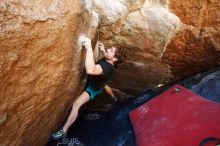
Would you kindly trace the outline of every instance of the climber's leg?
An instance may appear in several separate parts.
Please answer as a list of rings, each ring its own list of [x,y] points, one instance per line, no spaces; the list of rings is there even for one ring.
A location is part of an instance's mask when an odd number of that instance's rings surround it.
[[[60,129],[52,134],[51,137],[52,139],[57,140],[65,136],[66,136],[66,134],[70,126],[73,124],[77,117],[79,109],[82,105],[88,101],[89,101],[90,97],[88,93],[84,91],[74,102],[72,106],[72,108],[67,120],[65,124],[62,129]]]
[[[68,118],[63,128],[64,132],[66,133],[71,125],[73,124],[77,117],[79,109],[83,104],[89,101],[90,97],[88,93],[84,91],[74,102],[72,106],[72,108],[71,113],[70,113]]]

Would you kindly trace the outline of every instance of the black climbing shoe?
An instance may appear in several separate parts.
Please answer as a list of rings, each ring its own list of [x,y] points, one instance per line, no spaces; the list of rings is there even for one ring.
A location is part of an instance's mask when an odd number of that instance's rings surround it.
[[[63,129],[59,129],[59,130],[55,132],[52,134],[51,133],[51,138],[54,140],[58,140],[64,137],[66,137],[66,134]]]
[[[117,100],[117,97],[113,96],[111,98],[115,101],[113,102],[117,102],[118,98]]]

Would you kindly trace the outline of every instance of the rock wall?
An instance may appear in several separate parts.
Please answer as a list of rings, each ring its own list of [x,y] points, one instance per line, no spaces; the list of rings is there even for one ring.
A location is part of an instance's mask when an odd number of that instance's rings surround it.
[[[188,0],[183,1],[167,0],[120,0],[116,1],[108,0],[86,0],[82,1],[78,0],[40,0],[34,1],[12,0],[11,1],[3,0],[0,3],[0,81],[0,137],[1,145],[5,146],[9,145],[34,146],[44,145],[48,139],[50,133],[63,124],[70,108],[73,100],[79,95],[83,88],[81,82],[84,77],[84,61],[85,53],[81,48],[81,44],[77,41],[80,35],[85,34],[95,41],[99,38],[107,47],[115,43],[120,44],[120,51],[125,61],[119,65],[117,75],[110,84],[118,93],[135,94],[161,83],[167,83],[210,68],[220,64],[220,0],[203,0],[198,1]]]
[[[191,0],[184,1],[166,0],[144,0],[134,1],[122,0],[115,2],[108,1],[94,0],[94,4],[93,9],[101,14],[101,22],[99,27],[101,40],[110,45],[110,44],[115,43],[120,44],[123,56],[124,56],[124,63],[120,64],[117,76],[116,77],[111,84],[114,87],[127,94],[134,94],[142,91],[148,88],[156,86],[158,84],[162,84],[174,81],[179,79],[208,69],[219,64],[220,56],[220,34],[219,36],[220,28],[220,10],[220,1],[216,0],[195,1]]]
[[[220,64],[220,19],[220,1],[216,0],[195,1],[187,0],[182,2],[178,2],[173,0],[170,0],[170,9],[181,19],[182,23],[182,28],[176,35],[168,46],[163,58],[165,63],[170,64],[172,73],[174,79],[178,79],[189,75],[195,73],[211,68],[216,65]]]
[[[72,103],[76,96],[80,94],[81,88],[80,83],[84,67],[84,53],[78,45],[78,38],[81,33],[85,33],[92,38],[96,30],[96,23],[91,21],[93,15],[84,9],[85,5],[81,1],[69,0],[59,1],[61,0],[40,0],[36,1],[4,0],[0,2],[0,54],[0,119],[0,145],[3,146],[39,146],[44,144],[50,135],[51,131],[53,131],[64,122]]]

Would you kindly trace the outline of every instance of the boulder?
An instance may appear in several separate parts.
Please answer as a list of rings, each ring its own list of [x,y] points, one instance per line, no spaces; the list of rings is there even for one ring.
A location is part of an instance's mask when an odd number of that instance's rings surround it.
[[[130,95],[134,95],[147,89],[161,84],[165,84],[208,69],[220,64],[220,21],[219,0],[195,1],[187,0],[183,1],[167,0],[120,0],[116,1],[108,0],[72,0],[68,1],[50,0],[27,1],[15,0],[1,0],[0,5],[0,76],[0,137],[1,145],[10,146],[18,145],[27,146],[31,145],[36,146],[44,145],[48,139],[51,132],[63,125],[73,102],[83,89],[82,79],[85,79],[84,65],[85,53],[79,40],[80,36],[85,35],[93,40],[93,44],[99,39],[108,47],[114,44],[118,44],[123,62],[118,65],[117,75],[109,84],[118,95],[123,95],[124,99],[119,99],[119,101],[125,101]]]
[[[6,146],[8,145],[13,146],[37,146],[44,145],[49,137],[51,132],[57,129],[57,127],[63,124],[74,99],[79,95],[82,90],[81,79],[83,77],[85,53],[78,42],[79,35],[84,34],[93,38],[97,28],[98,20],[95,14],[86,10],[83,2],[72,0],[68,1],[50,0],[26,1],[14,0],[10,1],[4,0],[0,2],[0,54],[0,135],[1,145]]]
[[[112,86],[118,90],[127,94],[136,94],[147,89],[155,86],[159,84],[165,84],[208,69],[220,64],[220,33],[219,1],[215,0],[194,2],[190,0],[184,1],[166,0],[156,1],[158,0],[127,1],[129,0],[112,1],[108,0],[104,1],[98,0],[93,0],[93,10],[100,14],[101,21],[99,26],[100,34],[100,40],[104,42],[108,47],[115,43],[120,45],[120,50],[125,61],[119,65],[118,74],[110,84]]]

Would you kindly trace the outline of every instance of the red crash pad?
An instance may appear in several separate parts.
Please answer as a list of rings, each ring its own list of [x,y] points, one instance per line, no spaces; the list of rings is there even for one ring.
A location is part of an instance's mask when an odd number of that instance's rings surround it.
[[[174,86],[150,101],[142,105],[129,113],[130,118],[133,126],[136,139],[137,146],[198,146],[201,140],[205,138],[210,136],[220,138],[220,103],[208,100],[198,95],[179,85]]]

